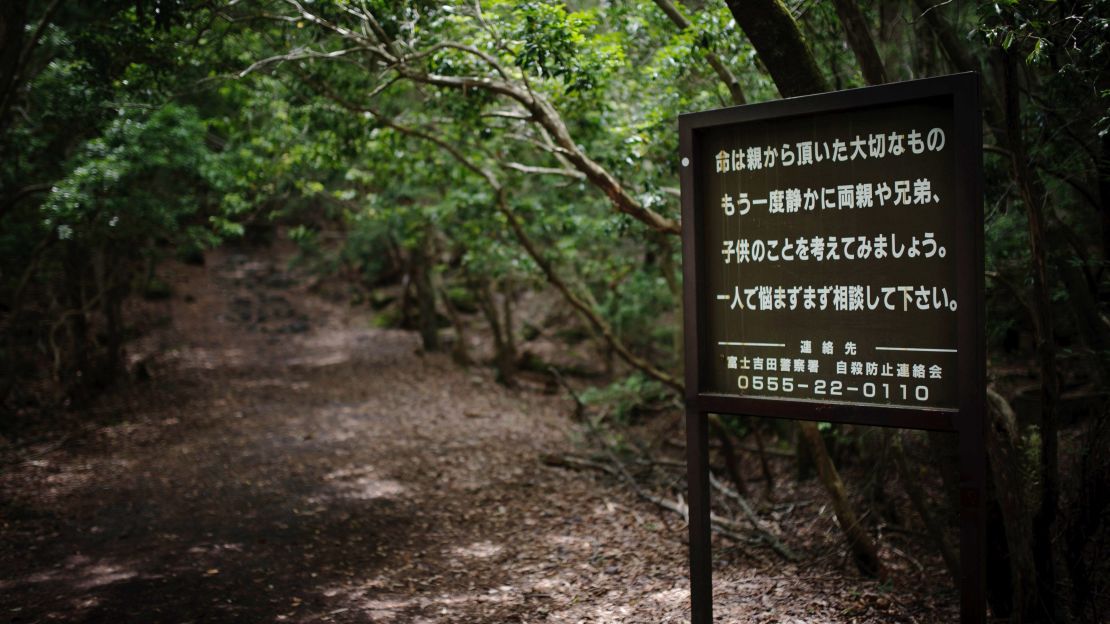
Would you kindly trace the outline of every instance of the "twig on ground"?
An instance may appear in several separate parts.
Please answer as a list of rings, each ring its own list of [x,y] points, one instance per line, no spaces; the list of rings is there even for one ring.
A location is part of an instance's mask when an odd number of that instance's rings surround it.
[[[790,561],[797,561],[798,557],[774,535],[764,527],[746,499],[742,496],[722,483],[710,473],[710,484],[727,497],[738,503],[753,528],[760,536],[777,554]]]
[[[765,448],[764,452],[769,455],[786,458],[794,458],[796,454],[792,451],[779,449],[773,448]],[[686,446],[684,442],[670,439],[665,439],[664,443],[673,447],[685,450]],[[758,446],[744,445],[736,445],[736,448],[745,452],[758,453],[759,451]],[[709,445],[715,448],[719,443],[713,439]]]
[[[924,565],[918,560],[907,553],[887,543],[886,546],[889,550],[905,559],[917,568],[919,572],[924,572]]]
[[[584,419],[586,406],[579,396],[569,385],[558,369],[554,366],[549,366],[548,370],[552,375],[556,381],[567,393],[573,400],[575,404],[574,417],[579,421]]]
[[[546,454],[541,457],[541,461],[546,465],[564,468],[587,468],[601,471],[614,476],[619,476],[614,468],[606,464],[568,454]]]
[[[570,455],[546,455],[541,458],[545,464],[565,468],[587,468],[601,471],[625,481],[637,496],[661,508],[679,515],[688,523],[689,515],[689,507],[680,496],[674,501],[652,494],[643,488],[632,476],[611,450],[605,448],[610,460],[608,464]],[[750,544],[754,541],[741,533],[744,529],[733,521],[711,513],[711,525],[715,532],[734,541],[738,544]],[[741,547],[741,552],[762,564],[768,563],[765,559]],[[754,540],[755,544],[760,540]]]

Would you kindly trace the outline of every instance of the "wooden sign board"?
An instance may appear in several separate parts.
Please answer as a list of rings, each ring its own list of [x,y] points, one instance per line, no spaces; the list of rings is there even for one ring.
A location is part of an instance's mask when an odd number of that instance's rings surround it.
[[[703,414],[713,412],[959,432],[967,451],[966,485],[977,503],[980,499],[985,372],[982,282],[983,278],[982,143],[977,74],[963,74],[682,115],[679,120],[682,195],[687,406],[692,435],[704,435]],[[691,456],[691,501],[700,477],[693,465],[702,461]]]

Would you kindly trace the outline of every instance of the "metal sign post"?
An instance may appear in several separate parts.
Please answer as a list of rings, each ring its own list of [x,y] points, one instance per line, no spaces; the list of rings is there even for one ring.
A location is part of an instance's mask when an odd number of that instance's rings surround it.
[[[707,416],[708,412],[956,432],[959,437],[961,489],[961,622],[984,622],[985,374],[983,287],[982,138],[977,74],[961,74],[682,115],[679,120],[683,225],[685,372],[690,523],[691,598],[694,624],[712,622]]]

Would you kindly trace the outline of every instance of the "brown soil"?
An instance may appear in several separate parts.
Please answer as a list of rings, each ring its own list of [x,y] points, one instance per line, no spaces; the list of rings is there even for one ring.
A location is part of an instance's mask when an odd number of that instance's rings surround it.
[[[680,518],[642,501],[607,474],[548,466],[542,456],[574,450],[583,433],[572,422],[570,400],[532,390],[505,390],[485,367],[459,368],[444,354],[420,354],[414,333],[372,328],[366,317],[308,294],[304,279],[285,270],[283,261],[222,251],[211,255],[206,267],[175,266],[168,277],[176,291],[173,300],[145,312],[173,319],[135,344],[133,364],[151,379],[116,392],[82,414],[83,425],[5,450],[0,475],[0,622],[168,622],[680,622],[688,620],[685,527]],[[766,550],[758,559],[744,553],[757,547],[719,542],[716,582],[718,622],[953,622],[951,595],[942,577],[908,567],[890,586],[859,579],[847,566],[836,527],[814,488],[808,505],[784,503],[768,513],[777,531],[807,562],[787,565]]]

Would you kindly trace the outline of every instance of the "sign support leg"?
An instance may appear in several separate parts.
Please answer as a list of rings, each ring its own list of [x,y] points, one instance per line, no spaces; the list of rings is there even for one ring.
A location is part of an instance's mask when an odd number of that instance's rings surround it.
[[[687,407],[686,413],[687,439],[689,553],[690,557],[692,624],[712,624],[712,585],[710,503],[708,455],[708,414]]]
[[[960,500],[961,533],[960,538],[960,565],[961,575],[960,624],[986,624],[985,543],[986,464],[983,426],[981,421],[971,423],[961,428],[958,434],[961,485]]]

